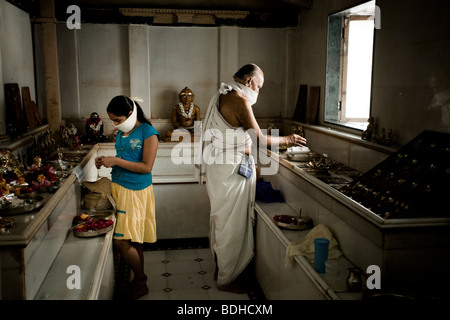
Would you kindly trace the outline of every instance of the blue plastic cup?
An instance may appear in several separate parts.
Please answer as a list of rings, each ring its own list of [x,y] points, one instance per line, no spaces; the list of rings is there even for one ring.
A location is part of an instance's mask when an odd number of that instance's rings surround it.
[[[325,262],[328,258],[328,250],[330,241],[328,239],[320,238],[316,238],[315,240],[314,238],[315,250],[315,259],[314,264],[315,270],[319,273],[325,273]]]

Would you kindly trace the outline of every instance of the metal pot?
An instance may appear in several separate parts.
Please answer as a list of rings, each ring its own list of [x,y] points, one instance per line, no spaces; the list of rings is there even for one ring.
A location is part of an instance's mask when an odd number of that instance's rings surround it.
[[[347,288],[351,291],[360,291],[362,288],[362,271],[360,268],[354,267],[350,267],[352,268],[348,268],[349,272],[346,280]]]

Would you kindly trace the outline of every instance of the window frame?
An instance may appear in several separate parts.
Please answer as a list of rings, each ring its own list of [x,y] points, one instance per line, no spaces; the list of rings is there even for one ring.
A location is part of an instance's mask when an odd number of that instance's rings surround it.
[[[367,121],[372,114],[372,105],[373,83],[376,36],[375,29],[373,34],[372,57],[372,68],[370,89],[369,114],[366,119],[359,118],[355,119],[349,118],[345,119],[345,105],[341,100],[346,98],[342,96],[343,79],[347,77],[344,73],[346,73],[348,61],[345,61],[345,69],[342,62],[343,58],[343,53],[344,37],[348,38],[348,28],[343,28],[345,18],[352,17],[352,19],[367,19],[369,18],[375,20],[376,0],[371,0],[364,3],[333,13],[328,16],[328,26],[326,62],[324,116],[323,120],[326,125],[336,126],[350,130],[363,131],[368,123]]]

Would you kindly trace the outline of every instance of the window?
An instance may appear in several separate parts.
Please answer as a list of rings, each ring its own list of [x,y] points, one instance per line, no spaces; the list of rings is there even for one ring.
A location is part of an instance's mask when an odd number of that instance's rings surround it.
[[[329,16],[328,29],[327,58],[327,70],[325,104],[325,121],[358,129],[365,129],[370,114],[372,78],[375,1],[371,1],[365,4]]]

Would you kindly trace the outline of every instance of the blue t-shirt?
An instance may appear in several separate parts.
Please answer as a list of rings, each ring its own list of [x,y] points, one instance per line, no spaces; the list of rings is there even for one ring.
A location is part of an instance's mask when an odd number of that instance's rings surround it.
[[[141,123],[129,136],[123,137],[123,132],[119,130],[116,139],[115,147],[116,151],[116,156],[125,160],[136,162],[141,162],[143,155],[143,145],[145,140],[155,134],[159,136],[159,134],[154,127],[146,123]],[[114,165],[111,172],[112,181],[128,189],[135,190],[141,190],[146,188],[152,184],[152,177],[151,173],[137,173]]]

